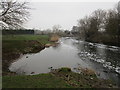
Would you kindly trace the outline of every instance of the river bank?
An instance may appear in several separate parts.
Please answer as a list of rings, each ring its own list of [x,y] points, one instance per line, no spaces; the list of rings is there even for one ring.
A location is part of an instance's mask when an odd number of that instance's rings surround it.
[[[51,72],[50,73],[34,75],[25,75],[9,76],[4,76],[3,79],[3,88],[115,88],[114,82],[113,84],[110,80],[101,79],[98,79],[94,72],[91,73],[91,70],[87,69],[82,69],[81,73],[80,74],[78,73],[72,72],[70,68],[64,67],[63,68],[55,69],[51,69]]]
[[[2,74],[5,75],[15,75],[15,73],[10,72],[8,68],[11,63],[17,59],[22,55],[33,53],[37,53],[44,49],[46,46],[46,44],[53,45],[54,43],[54,41],[50,41],[50,38],[52,38],[47,35],[3,35],[2,38],[2,47],[3,45],[2,50],[2,67],[3,71]]]
[[[101,60],[105,62],[103,64],[107,65],[108,63],[105,58],[104,60],[96,55],[100,54],[104,55],[102,57],[108,53],[102,53],[105,51],[109,50],[109,48],[97,45],[96,43],[94,46],[94,44],[81,41],[78,41],[74,39],[66,37],[59,39],[59,44],[55,47],[46,48],[40,52],[39,52],[35,54],[28,54],[14,62],[10,65],[9,70],[13,72],[15,72],[18,74],[13,73],[8,74],[8,72],[6,72],[6,75],[8,76],[3,76],[4,88],[7,87],[15,88],[19,87],[20,84],[22,88],[32,87],[45,88],[46,85],[49,84],[48,87],[56,87],[56,89],[60,85],[61,89],[63,87],[70,88],[68,87],[77,88],[82,88],[80,87],[87,88],[111,88],[115,86],[109,78],[106,79],[98,78],[98,74],[101,77],[108,77],[113,76],[117,75],[110,72],[106,68],[102,67],[102,65],[98,63],[92,62],[92,58],[91,60],[92,56],[94,60],[96,60],[100,61]],[[86,74],[81,73],[77,73],[73,72],[73,68],[74,70],[76,66],[74,65],[78,64],[81,67],[83,67],[83,71],[87,72]],[[66,67],[70,67],[71,69],[67,69],[67,71],[66,73],[66,69],[58,69],[65,66]],[[44,44],[44,45],[48,44],[51,45],[55,42],[50,42],[50,39],[46,39],[51,43],[46,42],[48,43]],[[47,67],[51,67],[51,73],[50,71]],[[116,53],[114,51],[112,55],[116,55]],[[89,69],[84,69],[84,67],[88,67]],[[117,76],[116,77],[112,79],[118,79]],[[57,69],[52,69],[52,67],[55,68],[59,68]],[[92,75],[89,73],[90,72],[92,72]],[[56,85],[52,84],[55,83],[56,83]],[[93,69],[90,70],[90,67],[91,68]],[[119,55],[118,58],[119,60]],[[47,74],[42,74],[45,73]],[[95,70],[95,74],[94,72]],[[68,73],[69,71],[69,75]]]
[[[116,35],[116,37],[114,36],[115,37],[106,35],[105,36],[101,34],[95,37],[85,39],[85,41],[93,43],[103,44],[111,46],[115,46],[120,47],[120,36],[117,37]],[[78,37],[77,37],[78,39],[80,38]]]

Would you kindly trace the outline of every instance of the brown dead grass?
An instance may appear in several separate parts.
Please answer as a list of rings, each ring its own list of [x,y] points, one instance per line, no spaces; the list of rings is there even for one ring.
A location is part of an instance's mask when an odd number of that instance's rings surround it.
[[[59,36],[55,34],[51,36],[50,41],[53,42],[57,42],[59,40]]]
[[[91,70],[93,69],[83,68],[79,68],[79,69],[81,72],[82,73],[86,75],[95,75],[95,71]]]

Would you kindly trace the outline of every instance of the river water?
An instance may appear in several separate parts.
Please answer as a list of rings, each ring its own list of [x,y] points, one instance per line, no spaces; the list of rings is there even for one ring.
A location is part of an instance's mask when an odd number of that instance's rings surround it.
[[[64,37],[59,40],[60,45],[59,43],[57,46],[46,48],[38,53],[34,54],[28,54],[24,55],[17,60],[18,61],[13,62],[9,68],[9,70],[15,72],[19,74],[24,74],[29,75],[33,74],[46,73],[50,71],[49,68],[50,67],[56,68],[65,67],[70,67],[74,72],[75,70],[75,68],[81,67],[85,68],[89,68],[95,71],[99,78],[110,79],[116,82],[117,85],[120,86],[120,47],[110,46],[105,45],[101,44],[87,42],[74,39],[75,38]]]

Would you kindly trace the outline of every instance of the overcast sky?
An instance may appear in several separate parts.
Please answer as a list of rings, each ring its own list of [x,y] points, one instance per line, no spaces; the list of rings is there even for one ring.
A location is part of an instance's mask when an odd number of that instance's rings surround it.
[[[34,2],[30,2],[30,5],[29,5],[32,9],[30,11],[30,15],[31,13],[29,21],[25,24],[25,27],[29,28],[44,29],[52,28],[52,26],[57,24],[61,25],[63,29],[66,29],[71,30],[72,26],[77,25],[77,20],[84,17],[84,16],[89,15],[95,10],[100,9],[110,9],[114,8],[117,3],[117,1],[112,2],[111,0],[110,0],[111,2],[36,2],[38,1]]]

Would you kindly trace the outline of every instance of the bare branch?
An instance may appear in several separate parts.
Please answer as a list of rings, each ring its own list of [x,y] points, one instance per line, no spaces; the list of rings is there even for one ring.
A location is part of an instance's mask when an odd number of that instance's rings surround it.
[[[29,14],[28,9],[31,9],[29,8],[28,8],[27,4],[29,3],[27,2],[19,2],[11,0],[10,1],[2,0],[0,3],[0,4],[2,8],[2,14],[0,14],[0,21],[4,22],[5,23],[11,28],[20,28],[23,23],[28,19]]]

